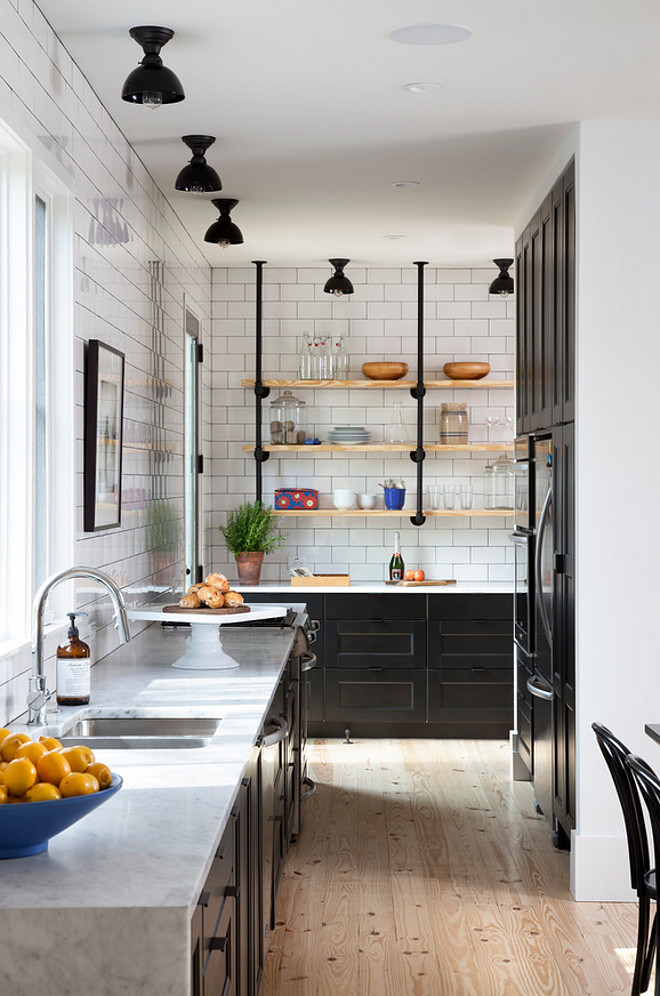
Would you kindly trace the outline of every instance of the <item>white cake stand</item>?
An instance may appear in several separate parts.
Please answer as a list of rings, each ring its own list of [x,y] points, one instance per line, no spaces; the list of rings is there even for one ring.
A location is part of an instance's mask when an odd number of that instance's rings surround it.
[[[193,611],[185,613],[165,612],[162,605],[148,605],[128,612],[129,618],[152,621],[185,623],[191,625],[191,635],[186,652],[170,666],[180,669],[209,670],[237,668],[241,664],[224,651],[221,640],[222,634],[222,626],[231,623],[249,623],[257,620],[284,617],[288,608],[282,605],[256,604],[249,606],[251,612],[223,615],[212,615]]]

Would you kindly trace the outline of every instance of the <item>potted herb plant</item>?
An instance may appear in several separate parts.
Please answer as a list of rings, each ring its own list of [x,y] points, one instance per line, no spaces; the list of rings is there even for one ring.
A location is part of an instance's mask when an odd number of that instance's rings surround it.
[[[219,528],[231,553],[235,556],[240,584],[253,585],[258,584],[264,555],[271,553],[285,544],[286,536],[279,535],[276,517],[272,509],[266,506],[260,501],[245,503],[228,513],[227,523]]]

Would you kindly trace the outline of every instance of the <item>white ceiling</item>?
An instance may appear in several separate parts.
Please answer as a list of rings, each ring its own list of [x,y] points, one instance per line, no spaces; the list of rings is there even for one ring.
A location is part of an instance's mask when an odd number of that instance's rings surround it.
[[[322,263],[335,256],[349,257],[354,264],[397,265],[423,258],[438,266],[485,262],[512,250],[512,226],[534,188],[539,173],[572,122],[589,119],[660,118],[660,4],[655,0],[376,0],[122,0],[82,3],[78,0],[40,0],[38,4],[213,265],[242,265],[256,257],[278,264]],[[122,82],[143,55],[127,30],[141,24],[164,25],[176,32],[160,55],[185,85],[186,101],[153,111],[121,101]],[[192,132],[217,136],[206,156],[224,181],[221,194],[197,196],[173,191],[174,178],[191,155],[179,138]],[[472,38],[449,46],[411,46],[391,42],[387,33],[400,25],[451,22],[472,28]],[[241,201],[231,216],[243,232],[245,244],[224,249],[203,242],[204,232],[217,216],[210,197],[235,197]],[[444,84],[438,92],[417,94],[402,89],[405,83],[422,80]],[[421,186],[399,190],[391,185],[398,180],[418,180]]]

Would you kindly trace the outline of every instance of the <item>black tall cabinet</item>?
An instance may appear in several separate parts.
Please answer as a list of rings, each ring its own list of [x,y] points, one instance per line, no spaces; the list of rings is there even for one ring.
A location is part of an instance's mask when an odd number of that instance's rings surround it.
[[[575,606],[574,521],[575,468],[574,447],[575,337],[575,199],[574,162],[570,162],[525,228],[516,245],[516,423],[518,436],[551,433],[554,501],[554,567],[552,672],[554,695],[552,725],[552,764],[553,810],[551,821],[555,823],[560,843],[567,844],[571,828],[575,827]],[[533,709],[530,720],[530,702],[521,691],[519,674],[518,729],[527,731],[534,726]],[[529,764],[533,775],[535,761],[533,748],[530,756],[521,752],[524,764]]]

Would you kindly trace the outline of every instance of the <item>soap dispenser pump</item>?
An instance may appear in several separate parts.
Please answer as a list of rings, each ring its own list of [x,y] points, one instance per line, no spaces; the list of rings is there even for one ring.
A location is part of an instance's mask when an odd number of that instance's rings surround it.
[[[56,656],[57,660],[56,695],[58,705],[84,705],[89,703],[90,699],[91,671],[90,650],[88,645],[79,638],[79,631],[75,624],[76,616],[88,614],[80,612],[76,613],[71,612],[66,614],[70,617],[70,627],[67,634],[67,641],[57,648]]]

